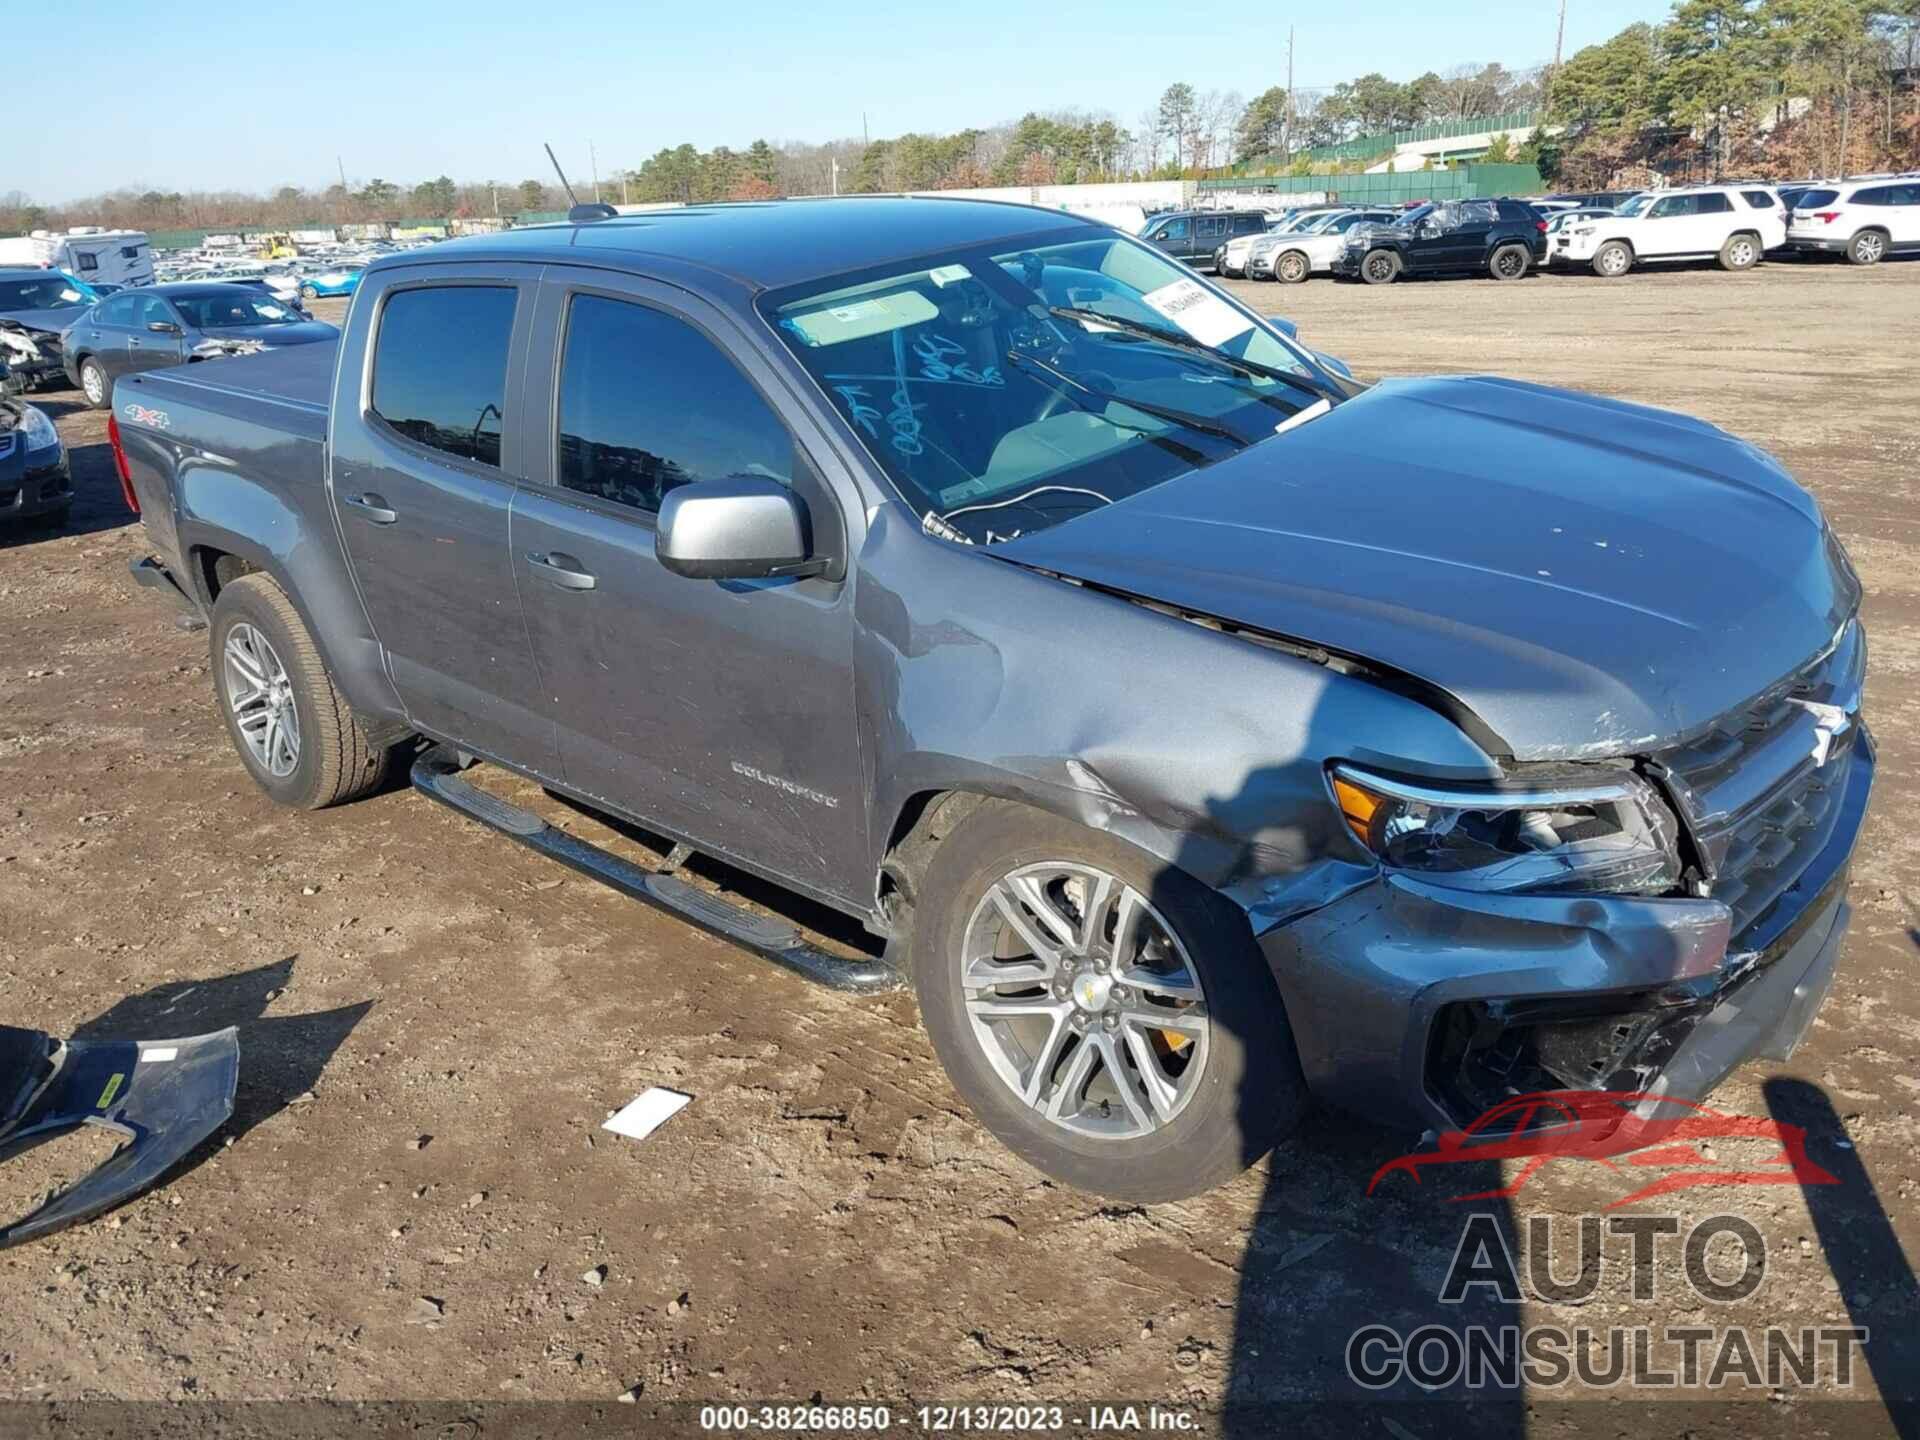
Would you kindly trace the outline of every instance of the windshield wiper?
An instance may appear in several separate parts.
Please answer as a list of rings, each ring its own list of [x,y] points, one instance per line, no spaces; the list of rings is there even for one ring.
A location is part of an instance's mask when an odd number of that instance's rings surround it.
[[[1345,394],[1311,376],[1235,356],[1219,347],[1207,344],[1189,335],[1083,307],[1054,306],[1048,308],[1052,316],[1103,325],[1214,359],[1246,375],[1264,377],[1307,390],[1337,404],[1346,398]]]
[[[1130,398],[1088,385],[1041,358],[1010,349],[1006,357],[1011,364],[1036,367],[1062,385],[1080,394],[1102,402],[1118,404],[1164,421],[1229,441],[1243,448],[1252,442],[1230,428],[1215,421],[1154,403]]]

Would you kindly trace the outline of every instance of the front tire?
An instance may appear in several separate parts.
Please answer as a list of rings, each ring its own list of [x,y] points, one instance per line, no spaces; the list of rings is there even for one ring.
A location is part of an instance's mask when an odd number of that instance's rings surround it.
[[[82,391],[89,406],[95,409],[104,409],[110,405],[111,387],[103,369],[93,357],[82,360],[79,370]]]
[[[302,284],[299,289],[299,293],[302,299],[310,302],[318,298],[318,291],[312,284]]]
[[[1719,252],[1718,263],[1725,270],[1732,272],[1744,271],[1753,268],[1761,259],[1761,246],[1758,238],[1750,234],[1740,233],[1729,237]]]
[[[1298,284],[1306,281],[1310,274],[1310,263],[1305,255],[1299,252],[1288,252],[1276,260],[1273,273],[1278,280],[1290,284]]]
[[[1015,804],[990,800],[963,820],[935,852],[914,910],[910,965],[926,1029],[955,1087],[985,1127],[1037,1170],[1091,1193],[1139,1203],[1194,1196],[1235,1177],[1295,1127],[1306,1107],[1306,1092],[1280,995],[1243,915],[1209,888],[1117,839]]]
[[[1632,249],[1623,241],[1609,241],[1602,245],[1595,254],[1591,263],[1594,273],[1602,278],[1617,279],[1629,273],[1633,267],[1634,257]]]
[[[253,779],[277,803],[294,809],[319,809],[364,796],[386,779],[390,751],[371,744],[348,702],[337,690],[303,620],[281,588],[268,576],[254,573],[232,579],[218,593],[209,628],[216,697],[233,744]]]
[[[1361,266],[1362,278],[1369,284],[1376,285],[1392,283],[1398,278],[1401,268],[1401,261],[1391,250],[1373,250],[1365,256]]]
[[[1878,231],[1864,231],[1855,235],[1849,243],[1847,251],[1848,261],[1857,266],[1870,266],[1879,263],[1887,253],[1887,238]]]
[[[1524,278],[1532,266],[1532,256],[1530,250],[1523,245],[1509,244],[1497,248],[1489,259],[1489,273],[1495,280],[1508,281]]]

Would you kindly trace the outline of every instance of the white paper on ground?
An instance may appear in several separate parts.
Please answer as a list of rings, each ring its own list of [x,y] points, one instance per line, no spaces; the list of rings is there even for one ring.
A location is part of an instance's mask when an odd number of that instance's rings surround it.
[[[603,1129],[635,1139],[643,1139],[686,1105],[692,1097],[682,1093],[656,1087],[648,1089],[606,1121]]]

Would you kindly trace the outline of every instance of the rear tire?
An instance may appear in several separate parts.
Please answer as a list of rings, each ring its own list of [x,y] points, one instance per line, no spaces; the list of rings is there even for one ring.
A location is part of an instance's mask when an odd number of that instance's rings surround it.
[[[1509,244],[1498,247],[1489,258],[1489,273],[1495,280],[1508,281],[1524,278],[1532,267],[1532,255],[1527,246],[1515,244]]]
[[[1273,268],[1274,277],[1284,283],[1293,284],[1303,283],[1309,278],[1311,267],[1308,258],[1300,252],[1290,251],[1277,258]]]
[[[1605,279],[1618,279],[1629,273],[1633,267],[1635,258],[1632,249],[1623,241],[1608,241],[1601,246],[1592,259],[1591,266],[1595,274]]]
[[[1393,283],[1399,276],[1402,267],[1399,257],[1390,250],[1381,249],[1369,252],[1362,261],[1361,274],[1366,283],[1375,285]]]
[[[210,647],[216,697],[232,742],[253,779],[278,804],[297,809],[320,809],[361,797],[379,787],[387,777],[391,750],[371,744],[348,702],[338,691],[303,620],[284,592],[270,577],[256,573],[233,578],[220,591],[210,618]],[[250,686],[247,662],[234,655],[236,645],[269,683],[273,703],[243,703]],[[291,731],[292,765],[280,768],[288,752],[280,742],[267,746],[270,762],[256,749],[261,731],[274,723],[278,719],[280,732]],[[244,731],[239,710],[253,727]]]
[[[1753,268],[1761,258],[1761,243],[1757,237],[1749,233],[1742,232],[1729,237],[1719,252],[1718,263],[1725,270],[1732,272],[1744,271]]]
[[[82,360],[79,370],[82,392],[89,406],[95,409],[109,408],[111,401],[111,385],[99,363],[92,356]]]
[[[1879,263],[1886,255],[1888,246],[1887,237],[1880,232],[1870,230],[1857,233],[1848,244],[1847,257],[1852,264],[1859,266],[1869,266]]]
[[[302,284],[299,289],[299,293],[302,299],[310,302],[318,298],[318,293],[316,288],[310,284]]]
[[[1020,805],[989,800],[961,821],[933,855],[914,912],[909,961],[925,1027],[955,1087],[985,1127],[1035,1169],[1090,1193],[1138,1203],[1190,1197],[1234,1178],[1296,1127],[1309,1101],[1277,986],[1242,914],[1208,887],[1113,837]],[[980,950],[983,922],[1015,956],[1030,955],[995,899],[1062,866],[1113,882],[1104,892],[1089,877],[1077,898],[1100,923],[1084,923],[1091,948],[1068,952],[1051,976],[990,990],[980,985]],[[1131,1019],[1149,1004],[1174,1004],[1151,986],[1109,978],[1119,973],[1193,979],[1202,998],[1193,1041]],[[1048,1012],[1011,1021],[982,1020],[982,1003],[1040,1006]],[[1120,949],[1121,914],[1132,913],[1133,963],[1101,968]],[[1097,1056],[1101,1045],[1119,1059],[1119,1078],[1097,1057],[1077,1083],[1075,1065],[1082,1051]],[[1155,1101],[1134,1045],[1172,1092],[1164,1109]],[[1016,1040],[998,1028],[1037,1025],[1039,1039]],[[1024,920],[1035,934],[1055,935],[1030,908]],[[1093,897],[1105,893],[1112,908],[1094,908]],[[1058,1118],[1047,1110],[1055,1102],[1072,1110]],[[1010,1075],[1008,1066],[1025,1059],[1026,1072]],[[1148,1012],[1155,1019],[1183,1013],[1168,1009]],[[1080,999],[1090,981],[1094,1004]],[[1125,1099],[1113,1079],[1130,1085]]]

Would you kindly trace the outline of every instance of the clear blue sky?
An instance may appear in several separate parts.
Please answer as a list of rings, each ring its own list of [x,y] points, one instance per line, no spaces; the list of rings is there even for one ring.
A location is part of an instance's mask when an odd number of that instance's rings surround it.
[[[444,173],[464,181],[549,175],[539,142],[550,139],[576,181],[588,171],[588,140],[596,143],[601,174],[636,164],[664,144],[745,146],[755,138],[821,140],[860,133],[863,109],[873,135],[952,130],[1060,107],[1110,110],[1128,128],[1169,82],[1253,94],[1285,79],[1286,23],[1296,24],[1296,83],[1319,87],[1374,70],[1398,80],[1476,60],[1522,66],[1551,58],[1558,0],[1371,0],[1225,7],[1238,18],[1222,23],[1217,6],[1148,0],[1048,5],[1036,0],[973,0],[957,5],[732,0],[672,5],[621,0],[317,0],[295,6],[219,0],[2,0],[10,78],[75,102],[71,124],[18,120],[0,143],[0,193],[21,189],[44,204],[124,185],[173,189],[265,189],[285,182],[318,187],[334,179],[337,152],[354,184],[375,176],[409,184]],[[1669,10],[1667,0],[1569,0],[1566,53]]]

